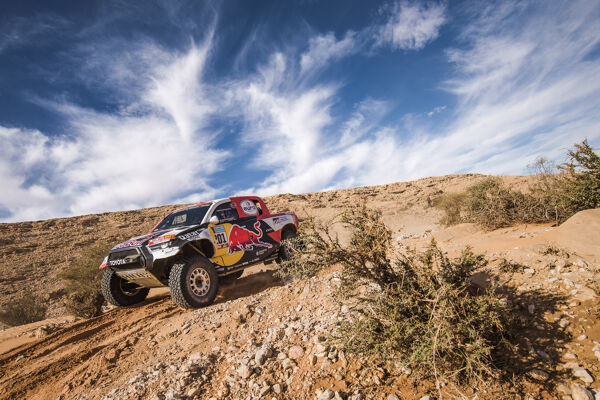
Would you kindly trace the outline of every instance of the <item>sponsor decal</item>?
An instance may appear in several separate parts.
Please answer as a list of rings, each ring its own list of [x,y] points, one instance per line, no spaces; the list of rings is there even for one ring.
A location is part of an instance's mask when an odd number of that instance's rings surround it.
[[[213,229],[215,239],[216,243],[218,249],[222,249],[228,247],[227,239],[227,235],[224,226],[220,225],[222,226],[215,226]]]
[[[250,215],[255,215],[259,212],[256,206],[252,201],[248,200],[243,200],[240,204],[241,207],[245,214]]]
[[[203,232],[203,229],[199,229],[199,230],[194,231],[181,235],[178,236],[179,239],[184,240],[190,240],[199,238],[201,233]]]
[[[112,260],[108,262],[110,266],[122,265],[130,263],[130,261],[125,259],[115,259],[117,260]]]
[[[271,244],[261,241],[263,233],[258,220],[254,225],[255,232],[239,226],[235,225],[232,226],[229,234],[229,240],[228,253],[232,254],[239,251],[246,251],[253,250],[255,246],[258,247],[272,248]]]
[[[126,242],[124,242],[112,248],[114,249],[118,249],[126,247],[138,246],[143,244],[144,240],[131,240]]]

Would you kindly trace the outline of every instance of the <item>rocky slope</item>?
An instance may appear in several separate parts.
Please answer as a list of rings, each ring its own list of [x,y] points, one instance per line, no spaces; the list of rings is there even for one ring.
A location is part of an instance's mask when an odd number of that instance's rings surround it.
[[[456,387],[419,379],[408,366],[365,368],[366,360],[330,346],[324,339],[335,330],[336,323],[353,312],[352,308],[332,301],[331,292],[339,282],[335,269],[325,271],[315,278],[284,283],[273,277],[274,266],[255,265],[233,284],[222,287],[214,306],[192,311],[176,308],[165,289],[152,290],[150,298],[136,307],[111,309],[98,318],[76,321],[64,317],[0,331],[0,399],[43,398],[80,399],[329,399],[334,398],[367,399],[475,398],[480,399],[586,399],[593,395],[600,373],[600,331],[598,298],[594,289],[600,267],[600,210],[583,211],[561,226],[540,225],[518,226],[485,233],[468,224],[447,228],[438,225],[439,212],[429,206],[431,199],[443,192],[458,191],[482,177],[478,175],[456,175],[381,186],[298,195],[280,195],[267,198],[268,205],[275,210],[295,209],[302,217],[308,213],[322,219],[330,218],[346,206],[362,202],[383,211],[385,221],[393,230],[397,248],[426,246],[433,236],[451,256],[469,244],[491,262],[473,278],[482,286],[494,275],[505,286],[505,303],[525,324],[515,353],[520,363],[512,382],[485,382],[469,387]],[[81,249],[98,240],[118,241],[148,229],[171,207],[17,224],[1,224],[2,237],[15,239],[3,247],[2,272],[13,272],[19,285],[4,279],[2,289],[13,288],[12,297],[51,286],[58,305],[61,285],[55,276]],[[508,184],[521,185],[529,178],[505,177]],[[76,242],[63,243],[60,237],[77,238]],[[54,307],[54,314],[61,315],[60,307]]]

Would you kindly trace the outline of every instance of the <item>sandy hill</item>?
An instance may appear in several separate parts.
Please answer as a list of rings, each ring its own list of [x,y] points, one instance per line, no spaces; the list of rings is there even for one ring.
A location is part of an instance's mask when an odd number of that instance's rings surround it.
[[[341,398],[362,399],[420,399],[424,396],[480,399],[515,398],[556,399],[565,396],[577,400],[579,383],[593,390],[599,377],[600,333],[598,298],[595,291],[600,262],[600,209],[581,212],[557,228],[549,224],[518,226],[487,232],[467,223],[447,228],[439,225],[440,212],[431,207],[431,200],[442,193],[460,191],[484,176],[471,174],[446,176],[393,184],[298,195],[284,194],[266,198],[267,205],[275,211],[294,210],[302,217],[309,214],[325,221],[349,205],[361,203],[381,210],[398,246],[423,247],[433,238],[452,256],[468,245],[486,256],[490,264],[473,278],[483,284],[493,274],[520,296],[513,307],[527,328],[522,331],[522,343],[516,351],[523,359],[523,369],[513,385],[506,382],[488,382],[470,387],[445,387],[438,390],[432,380],[420,380],[407,369],[363,368],[364,360],[360,356],[345,354],[324,342],[324,337],[335,330],[336,323],[350,311],[331,301],[331,293],[337,283],[335,271],[325,271],[315,278],[284,283],[273,277],[274,266],[255,265],[233,284],[221,288],[215,305],[199,310],[181,310],[173,304],[166,289],[153,290],[145,302],[134,307],[112,309],[95,319],[74,321],[65,316],[61,306],[62,284],[56,277],[84,248],[100,241],[118,242],[150,229],[159,218],[176,206],[2,225],[0,305],[33,291],[44,295],[52,306],[50,320],[0,331],[0,398],[123,399],[322,399]],[[523,187],[529,177],[503,177],[510,186]],[[504,267],[508,263],[520,266],[509,272]]]

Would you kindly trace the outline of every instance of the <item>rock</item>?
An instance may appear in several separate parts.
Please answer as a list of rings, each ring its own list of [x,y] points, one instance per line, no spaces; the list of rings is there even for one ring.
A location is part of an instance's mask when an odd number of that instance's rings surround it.
[[[573,374],[584,382],[589,384],[593,382],[594,380],[593,378],[586,369],[582,367],[578,367],[578,368],[573,369]]]
[[[572,399],[575,400],[594,400],[594,398],[593,394],[582,385],[577,383],[574,383],[570,385],[571,395]]]
[[[287,369],[292,368],[296,366],[296,363],[292,360],[289,358],[287,358],[282,361],[282,365],[283,369]]]
[[[259,398],[261,398],[263,397],[272,390],[271,386],[267,385],[260,390],[259,394]]]
[[[545,351],[541,350],[537,350],[537,354],[543,359],[546,361],[550,361],[551,359],[550,357]]]
[[[181,399],[181,397],[179,393],[173,389],[171,389],[166,393],[165,398],[165,400],[177,400]]]
[[[246,365],[242,364],[237,370],[238,375],[242,378],[245,379],[249,378],[251,376],[252,372],[248,365]]]
[[[257,352],[254,359],[257,365],[263,365],[266,360],[270,357],[272,356],[273,352],[272,347],[269,345],[263,345]]]
[[[117,349],[109,349],[105,355],[105,359],[110,362],[114,362],[118,357],[118,353]]]
[[[37,338],[41,338],[46,337],[49,333],[49,331],[47,327],[45,326],[40,326],[35,332],[35,337]]]
[[[569,324],[570,326],[570,321],[568,319],[564,318],[559,321],[559,326],[562,328],[566,328]]]
[[[272,386],[272,389],[275,394],[279,394],[282,393],[282,385],[278,383]]]
[[[327,350],[327,346],[324,345],[319,343],[314,346],[314,353],[317,354],[321,354],[326,352]]]
[[[393,394],[389,394],[386,399],[387,400],[400,400],[400,399],[397,395]]]
[[[570,387],[562,383],[557,385],[557,391],[565,395],[571,395],[571,391]]]
[[[583,334],[583,335],[578,336],[577,340],[579,341],[583,341],[583,340],[587,339],[587,336]]]
[[[319,389],[316,393],[317,397],[317,400],[330,400],[334,398],[335,394],[334,392],[329,389],[328,389],[324,391],[319,391]]]
[[[544,381],[548,379],[549,378],[549,374],[546,372],[538,369],[534,369],[530,371],[529,371],[528,375],[537,380]]]
[[[304,354],[304,349],[300,346],[292,346],[288,351],[288,357],[295,360],[302,358],[302,357]]]
[[[564,354],[564,358],[567,359],[576,359],[577,357],[576,355],[570,352],[568,352]]]

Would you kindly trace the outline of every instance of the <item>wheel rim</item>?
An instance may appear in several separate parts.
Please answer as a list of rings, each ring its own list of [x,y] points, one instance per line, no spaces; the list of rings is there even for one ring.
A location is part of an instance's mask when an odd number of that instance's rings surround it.
[[[209,274],[206,270],[201,268],[197,268],[192,271],[190,275],[189,282],[190,287],[194,295],[199,296],[204,296],[209,292],[211,282]]]
[[[121,291],[121,292],[127,296],[134,296],[139,293],[139,292],[141,288],[137,285],[127,281],[123,279],[120,279],[120,283],[119,283]]]

